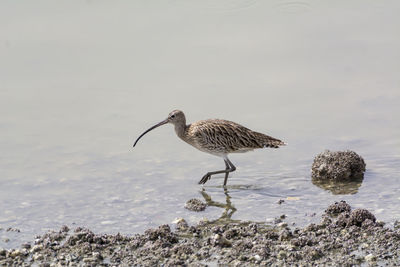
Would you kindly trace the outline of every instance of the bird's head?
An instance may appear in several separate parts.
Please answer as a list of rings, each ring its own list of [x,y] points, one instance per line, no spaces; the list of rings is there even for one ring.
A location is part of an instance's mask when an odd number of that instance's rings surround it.
[[[169,124],[170,123],[171,123],[175,125],[178,124],[186,123],[186,121],[185,116],[183,112],[179,110],[175,110],[171,112],[170,112],[167,119]]]
[[[185,125],[186,123],[186,121],[185,116],[183,112],[179,110],[175,110],[171,112],[170,112],[167,118],[159,123],[153,126],[140,135],[135,142],[133,146],[134,147],[142,136],[143,136],[150,131],[162,125],[169,123],[176,125]]]

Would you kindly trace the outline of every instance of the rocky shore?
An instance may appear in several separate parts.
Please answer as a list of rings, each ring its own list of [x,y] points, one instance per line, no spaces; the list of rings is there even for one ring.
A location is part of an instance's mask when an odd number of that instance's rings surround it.
[[[175,231],[168,225],[162,225],[155,229],[148,229],[144,233],[132,236],[96,234],[88,229],[78,228],[71,230],[66,226],[57,231],[49,232],[30,243],[23,244],[19,249],[0,249],[0,266],[7,266],[149,266],[175,266],[179,265],[206,266],[227,265],[231,266],[256,265],[281,266],[296,265],[308,266],[313,264],[322,265],[346,266],[367,264],[372,265],[400,266],[400,228],[398,223],[393,229],[385,227],[383,222],[378,222],[372,213],[364,209],[353,209],[344,201],[329,206],[318,224],[311,224],[303,228],[290,228],[284,221],[284,216],[277,218],[273,224],[250,222],[232,222],[224,224],[203,221],[194,226],[189,226],[184,219],[177,220]]]

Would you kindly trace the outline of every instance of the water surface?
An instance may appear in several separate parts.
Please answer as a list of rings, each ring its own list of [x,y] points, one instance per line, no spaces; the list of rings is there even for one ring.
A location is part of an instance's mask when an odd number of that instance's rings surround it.
[[[134,234],[182,216],[193,224],[202,218],[265,221],[286,213],[288,221],[300,226],[316,220],[327,206],[335,201],[346,200],[354,207],[369,208],[381,220],[391,223],[400,217],[400,139],[400,77],[399,1],[347,1],[342,3],[317,1],[185,1],[171,0],[127,3],[123,1],[33,2],[2,1],[0,11],[0,226],[0,247],[14,247],[49,229],[57,229],[63,224],[89,227],[97,232]],[[189,122],[209,118],[228,119],[289,142],[289,146],[276,150],[267,149],[229,157],[238,170],[230,176],[226,192],[221,186],[224,176],[215,177],[203,187],[196,184],[206,172],[224,168],[223,160],[198,151],[178,139],[171,125],[161,127],[145,136],[133,150],[132,143],[145,129],[164,119],[170,111],[177,108],[183,110]],[[310,176],[313,156],[325,150],[351,149],[362,155],[368,165],[363,181],[335,191],[313,185]],[[203,213],[194,213],[182,208],[188,199],[204,197],[214,204]],[[5,231],[9,227],[19,228],[21,233]],[[286,201],[280,205],[276,202],[281,199]]]

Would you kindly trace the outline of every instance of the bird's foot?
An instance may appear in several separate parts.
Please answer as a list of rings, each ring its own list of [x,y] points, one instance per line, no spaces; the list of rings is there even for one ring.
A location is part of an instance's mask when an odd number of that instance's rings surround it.
[[[201,180],[200,179],[199,184],[205,184],[209,179],[210,181],[211,176],[208,172],[207,174],[203,176]]]

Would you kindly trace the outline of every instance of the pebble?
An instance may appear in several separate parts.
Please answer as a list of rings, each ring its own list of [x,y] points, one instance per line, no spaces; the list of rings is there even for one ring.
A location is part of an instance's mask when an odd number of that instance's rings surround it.
[[[30,253],[34,253],[39,251],[43,249],[43,245],[41,244],[37,244],[39,245],[34,245],[30,251],[32,252]]]
[[[93,258],[97,259],[98,260],[102,260],[103,258],[100,253],[101,252],[96,252],[98,251],[92,253]]]
[[[2,248],[0,248],[0,256],[6,256],[7,250],[6,250]]]
[[[260,262],[261,260],[260,254],[259,256],[258,254],[254,256],[254,258],[256,262]]]
[[[44,258],[42,254],[38,253],[36,253],[32,256],[33,260],[37,261],[42,260],[44,259],[42,258]]]
[[[373,262],[377,260],[376,256],[373,255],[373,254],[369,254],[365,256],[365,260],[368,262]]]
[[[182,231],[187,229],[189,227],[187,221],[182,218],[178,218],[174,220],[173,223],[175,223],[177,228],[177,229]]]
[[[207,205],[207,204],[198,199],[191,199],[187,201],[184,207],[189,210],[198,212],[200,211],[204,211],[206,209]]]
[[[70,229],[69,228],[67,225],[63,225],[60,230],[61,232],[65,232],[65,233],[69,232]]]
[[[17,257],[21,255],[21,251],[18,249],[11,251],[10,256],[14,258]]]
[[[232,243],[223,236],[219,234],[215,234],[213,238],[214,240],[213,244],[216,245],[223,247],[228,247],[232,246]]]

